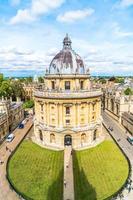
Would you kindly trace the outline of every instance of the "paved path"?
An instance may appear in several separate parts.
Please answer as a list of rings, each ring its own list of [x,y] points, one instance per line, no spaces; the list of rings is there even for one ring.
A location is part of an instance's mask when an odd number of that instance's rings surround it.
[[[73,167],[72,156],[71,152],[72,150],[71,146],[66,146],[64,152],[64,200],[74,200],[74,187],[73,172]]]
[[[126,132],[124,128],[122,128],[122,126],[116,121],[106,113],[104,111],[103,114],[103,119],[104,123],[108,129],[108,127],[113,127],[113,131],[110,131],[110,133],[124,152],[129,159],[131,164],[132,170],[133,168],[133,146],[128,142],[126,138],[127,138]],[[129,200],[133,200],[133,190],[131,190],[128,194],[128,191],[125,187],[125,190],[123,192],[124,198],[116,198],[118,199]],[[132,185],[131,183],[132,187],[133,189],[133,172],[131,173]]]
[[[8,182],[6,178],[6,166],[8,158],[9,158],[10,153],[9,149],[7,152],[6,149],[6,145],[12,151],[14,150],[23,138],[25,136],[32,125],[32,121],[30,118],[30,121],[26,124],[24,129],[15,129],[14,134],[15,134],[15,138],[14,139],[11,143],[7,143],[4,141],[0,147],[0,160],[4,161],[4,164],[1,164],[0,167],[0,200],[17,200],[21,198],[10,188],[10,187]]]

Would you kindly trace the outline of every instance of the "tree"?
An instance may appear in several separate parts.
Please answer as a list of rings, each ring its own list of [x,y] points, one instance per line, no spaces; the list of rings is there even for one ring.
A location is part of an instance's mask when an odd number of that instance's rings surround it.
[[[25,83],[27,83],[28,84],[33,82],[33,77],[28,77],[26,78],[25,79]]]
[[[0,74],[0,84],[3,82],[4,78],[3,74],[1,72]]]
[[[26,101],[23,105],[24,110],[26,108],[30,108],[34,107],[34,101],[33,100],[30,100]]]
[[[0,88],[0,97],[4,96],[2,97],[8,97],[8,99],[11,95],[12,97],[13,92],[12,88],[10,84],[10,81],[8,80],[4,80],[6,81],[2,81]]]
[[[40,83],[44,83],[44,81],[43,77],[38,77],[39,84]]]
[[[109,81],[116,81],[116,78],[114,76],[110,78]]]
[[[115,81],[115,83],[124,83],[124,78],[120,77],[117,77]]]
[[[12,82],[11,80],[11,85],[13,92],[13,97],[20,97],[21,98],[22,97],[24,92],[23,89],[22,84],[20,80],[13,80]]]
[[[100,83],[105,84],[106,83],[106,79],[102,78],[100,78],[99,81]]]
[[[128,87],[128,88],[124,90],[124,94],[127,95],[133,95],[133,90],[132,89]]]

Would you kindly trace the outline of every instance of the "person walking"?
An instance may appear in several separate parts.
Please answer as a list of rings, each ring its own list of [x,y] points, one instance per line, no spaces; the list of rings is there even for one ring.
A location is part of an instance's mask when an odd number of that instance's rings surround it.
[[[66,184],[67,184],[65,179],[64,181],[64,185],[66,189]]]
[[[6,145],[6,151],[8,151],[8,147]]]

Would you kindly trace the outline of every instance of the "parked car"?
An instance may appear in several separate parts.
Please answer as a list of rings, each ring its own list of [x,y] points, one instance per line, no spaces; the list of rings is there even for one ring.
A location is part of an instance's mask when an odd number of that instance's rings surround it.
[[[113,127],[109,127],[107,128],[111,131],[113,131]]]
[[[6,139],[6,142],[11,142],[14,138],[15,137],[13,133],[12,133],[8,135]]]
[[[132,136],[128,136],[127,139],[130,144],[133,145],[133,137]]]
[[[27,123],[27,119],[24,119],[22,122],[23,126],[24,125]]]
[[[24,124],[22,123],[20,123],[18,127],[19,129],[23,129],[24,128]]]

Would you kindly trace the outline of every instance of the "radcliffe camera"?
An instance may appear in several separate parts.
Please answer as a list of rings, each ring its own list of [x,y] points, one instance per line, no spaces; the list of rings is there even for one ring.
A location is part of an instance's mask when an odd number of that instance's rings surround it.
[[[84,1],[76,0],[55,0],[51,1],[45,0],[0,0],[0,122],[0,200],[98,200],[133,200],[133,95],[133,22],[132,18],[133,8],[133,0],[103,0]]]

